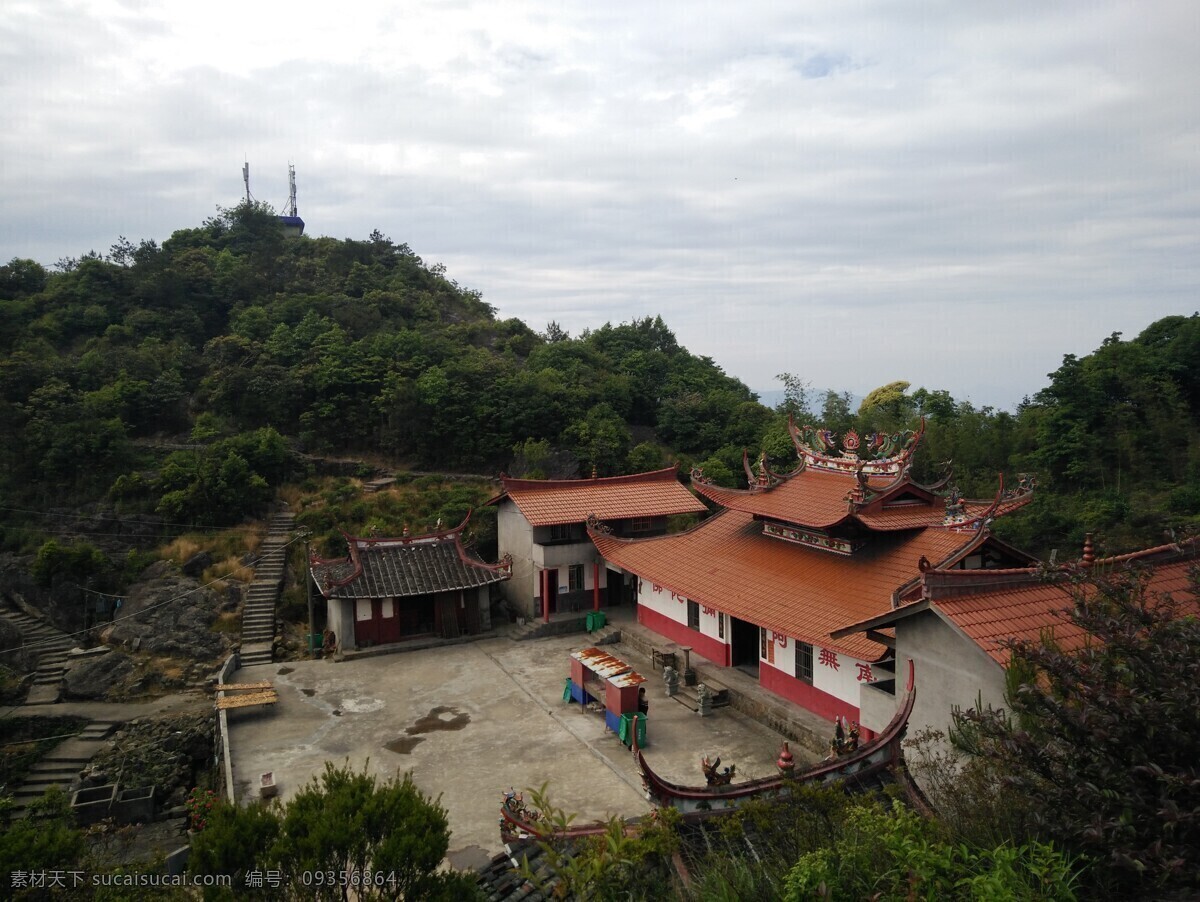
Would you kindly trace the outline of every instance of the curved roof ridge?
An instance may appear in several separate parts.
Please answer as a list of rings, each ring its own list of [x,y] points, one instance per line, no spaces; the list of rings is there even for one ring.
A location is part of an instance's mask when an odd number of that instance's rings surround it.
[[[607,485],[678,480],[678,467],[673,465],[658,470],[610,477],[593,477],[570,479],[538,479],[516,478],[502,475],[500,479],[505,492],[515,488],[564,488],[587,485]]]
[[[432,539],[443,540],[460,535],[467,525],[473,512],[473,507],[467,513],[463,520],[457,526],[418,535],[402,535],[398,537],[368,536],[353,536],[343,531],[342,535],[346,538],[352,548],[354,543],[362,543],[368,546],[385,546],[390,543],[405,544],[411,544]]]

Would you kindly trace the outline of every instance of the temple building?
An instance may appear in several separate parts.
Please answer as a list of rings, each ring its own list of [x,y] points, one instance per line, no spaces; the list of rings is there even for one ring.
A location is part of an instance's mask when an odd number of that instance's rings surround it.
[[[491,630],[490,600],[493,587],[510,578],[511,562],[503,559],[499,564],[487,564],[463,547],[462,536],[470,515],[457,527],[424,535],[389,538],[346,536],[349,554],[345,559],[326,560],[310,556],[310,572],[314,585],[327,601],[327,622],[343,650],[386,644],[424,636],[451,638]]]
[[[488,502],[497,506],[498,553],[514,561],[513,576],[503,587],[511,608],[523,616],[549,618],[553,613],[597,609],[632,602],[632,591],[615,572],[609,571],[587,534],[586,521],[593,516],[619,536],[646,537],[665,534],[670,516],[704,514],[708,508],[680,483],[675,468],[617,477],[562,480],[502,479],[503,492]]]
[[[1148,600],[1168,593],[1190,611],[1198,610],[1192,575],[1200,548],[1196,541],[1161,546],[1119,556],[1096,560],[1089,535],[1081,560],[1053,569],[1034,567],[985,571],[927,570],[898,591],[893,609],[833,632],[835,639],[887,630],[894,636],[895,658],[903,666],[914,661],[919,689],[909,721],[909,735],[928,727],[946,732],[953,708],[1005,707],[1005,672],[1010,659],[1008,640],[1038,641],[1043,636],[1051,637],[1065,652],[1079,648],[1087,637],[1082,629],[1065,616],[1078,598],[1094,591],[1088,581],[1127,577],[1139,572]],[[895,699],[876,698],[864,688],[861,708],[863,725],[877,729],[895,712]]]
[[[919,485],[910,476],[910,461],[924,431],[860,438],[853,430],[843,437],[840,449],[829,431],[789,426],[800,463],[790,474],[774,474],[762,460],[756,472],[745,461],[749,490],[725,489],[705,481],[701,472],[693,473],[694,488],[721,510],[686,532],[652,538],[621,536],[596,522],[588,533],[608,568],[634,581],[638,621],[676,644],[689,646],[713,663],[756,672],[761,685],[825,718],[860,719],[860,687],[868,683],[895,705],[895,658],[892,635],[876,629],[833,635],[840,628],[892,610],[895,592],[923,573],[1025,567],[1036,561],[992,536],[988,527],[994,518],[1011,512],[1031,500],[1032,484],[1028,479],[987,501],[964,501],[945,479],[935,485]]]

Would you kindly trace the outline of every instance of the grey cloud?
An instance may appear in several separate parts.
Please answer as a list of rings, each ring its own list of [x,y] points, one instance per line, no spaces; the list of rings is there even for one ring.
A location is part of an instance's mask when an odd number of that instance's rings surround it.
[[[0,22],[0,97],[14,125],[0,135],[0,257],[31,256],[46,261],[110,246],[117,236],[161,238],[239,200],[241,160],[249,157],[255,195],[278,206],[286,195],[286,162],[297,163],[301,210],[311,233],[360,238],[378,226],[511,315],[536,326],[555,318],[571,330],[660,312],[688,346],[760,389],[785,369],[861,394],[885,380],[902,378],[1006,407],[1041,387],[1064,353],[1086,353],[1114,329],[1134,334],[1159,315],[1192,311],[1200,278],[1196,10],[1187,3],[1048,8],[1041,4],[825,4],[799,11],[782,3],[569,7],[461,5],[440,62],[406,51],[405,37],[447,7],[414,5],[381,21],[351,60],[265,52],[253,68],[229,72],[216,60],[183,69],[149,51],[175,28],[166,9],[152,16],[134,2],[115,20],[48,3]]]

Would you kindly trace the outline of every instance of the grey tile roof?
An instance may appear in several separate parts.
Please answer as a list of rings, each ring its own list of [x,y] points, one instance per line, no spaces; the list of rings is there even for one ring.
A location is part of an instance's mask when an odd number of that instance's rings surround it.
[[[446,536],[379,540],[351,538],[351,558],[341,561],[314,561],[311,566],[313,577],[325,596],[332,598],[357,598],[402,597],[480,587],[509,578],[508,571],[488,565],[463,549],[456,533]]]

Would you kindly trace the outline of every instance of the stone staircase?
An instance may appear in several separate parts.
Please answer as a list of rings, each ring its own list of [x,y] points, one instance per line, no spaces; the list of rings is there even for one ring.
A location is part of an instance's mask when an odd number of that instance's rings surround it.
[[[5,609],[0,615],[18,627],[22,634],[22,645],[31,646],[39,655],[33,683],[25,704],[30,705],[54,704],[60,700],[67,653],[76,643],[73,638],[51,626],[44,621],[14,609]]]
[[[29,805],[41,798],[49,788],[56,786],[69,794],[72,785],[80,773],[97,753],[104,747],[107,739],[121,724],[117,721],[98,720],[90,722],[78,735],[64,741],[32,766],[21,785],[12,792],[15,816],[20,817],[26,813]]]
[[[241,667],[272,662],[275,631],[275,608],[284,580],[287,550],[294,525],[294,515],[286,510],[273,515],[268,524],[268,532],[259,550],[260,557],[255,567],[255,576],[247,591],[242,617],[242,634],[240,656]]]
[[[528,620],[522,625],[515,625],[510,628],[508,637],[515,641],[525,640],[583,632],[587,632],[586,625],[586,613],[580,612],[578,616],[564,615],[558,615],[552,618],[550,622],[546,622],[541,619]]]

